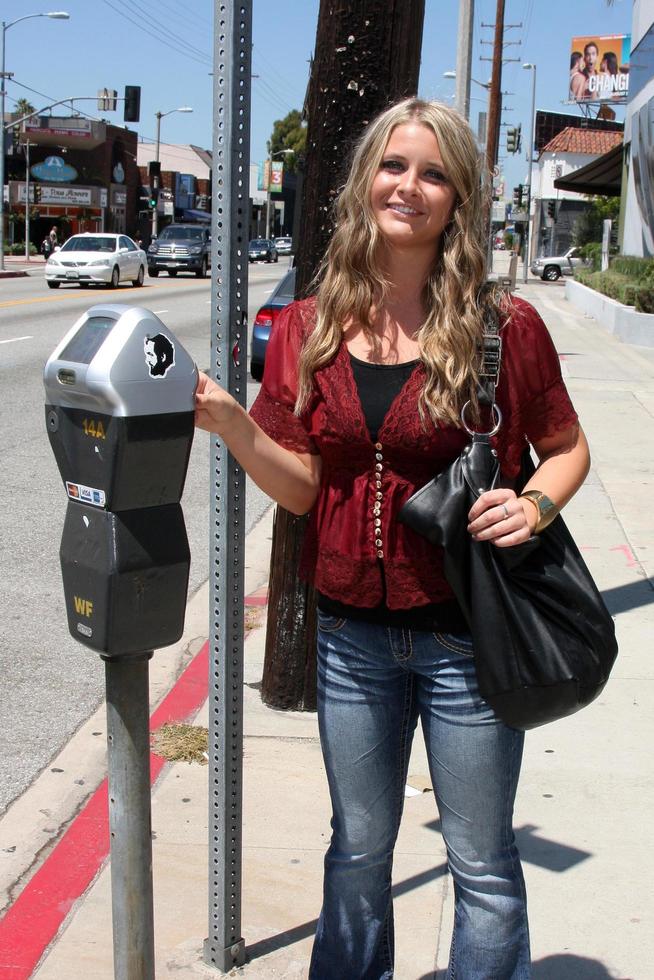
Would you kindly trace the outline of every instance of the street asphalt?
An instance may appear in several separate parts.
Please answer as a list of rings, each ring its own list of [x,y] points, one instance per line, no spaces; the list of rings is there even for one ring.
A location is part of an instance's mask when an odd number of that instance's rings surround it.
[[[529,896],[535,980],[650,980],[654,977],[653,866],[649,838],[654,788],[652,777],[654,662],[651,656],[654,560],[654,350],[624,345],[565,301],[564,285],[531,280],[517,289],[540,310],[556,342],[566,382],[590,442],[593,466],[587,482],[566,509],[567,520],[616,621],[620,654],[607,688],[593,705],[569,719],[528,733],[515,819]],[[249,961],[230,975],[257,978],[305,978],[320,900],[323,855],[329,836],[329,807],[315,714],[270,710],[258,695],[264,657],[267,583],[272,513],[270,509],[248,535],[246,547],[247,638],[245,643],[243,861],[242,930]],[[0,820],[1,882],[9,903],[0,927],[0,976],[18,980],[32,976],[40,980],[109,980],[113,977],[110,880],[105,836],[90,819],[91,795],[104,777],[104,719],[101,708]],[[203,961],[203,941],[209,934],[209,913],[218,896],[206,894],[210,856],[207,796],[212,792],[212,765],[167,762],[152,790],[156,978],[216,977]],[[444,980],[452,921],[452,892],[425,755],[418,732],[410,764],[406,802],[394,869],[396,904],[396,977],[400,980]],[[209,587],[205,584],[189,602],[185,635],[177,651],[180,668],[196,663],[208,633]],[[157,670],[157,654],[152,664],[151,701],[153,710],[169,691],[173,696],[183,682]],[[63,886],[56,861],[66,846],[65,832],[78,834],[69,882]],[[203,692],[190,720],[205,726],[215,695]],[[82,890],[75,870],[95,850],[98,867]],[[507,257],[495,254],[500,271]]]

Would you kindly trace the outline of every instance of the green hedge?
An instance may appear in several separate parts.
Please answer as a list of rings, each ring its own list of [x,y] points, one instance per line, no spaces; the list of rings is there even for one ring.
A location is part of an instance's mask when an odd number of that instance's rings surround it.
[[[575,279],[587,286],[625,305],[635,307],[637,312],[654,313],[654,260],[630,256],[616,256],[611,258],[609,270],[599,271],[601,260],[601,245],[593,243],[584,247],[586,257],[592,259],[593,265],[591,269],[583,268],[575,271]],[[596,249],[599,257],[596,268]]]
[[[7,244],[5,247],[5,254],[10,255],[25,255],[25,242],[15,242],[12,244]],[[38,250],[34,244],[30,243],[29,250],[29,255],[38,255]]]

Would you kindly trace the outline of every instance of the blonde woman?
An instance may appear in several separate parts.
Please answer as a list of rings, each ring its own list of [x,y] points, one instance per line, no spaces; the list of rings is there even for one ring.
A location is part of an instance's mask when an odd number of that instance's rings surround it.
[[[310,513],[301,573],[315,583],[319,595],[318,706],[320,732],[333,809],[333,835],[325,862],[324,898],[309,975],[314,980],[387,980],[393,976],[392,862],[413,732],[420,717],[455,890],[455,924],[448,977],[458,980],[525,980],[531,974],[524,884],[512,830],[512,812],[524,736],[499,722],[478,695],[469,631],[442,571],[442,554],[395,519],[405,499],[459,454],[468,440],[459,415],[467,399],[477,408],[477,375],[485,302],[498,306],[504,352],[497,400],[505,420],[496,441],[506,486],[483,494],[470,512],[467,532],[503,548],[528,539],[540,520],[536,504],[512,490],[523,449],[531,442],[541,461],[528,487],[543,492],[559,509],[581,485],[589,465],[587,445],[564,386],[552,341],[534,309],[519,299],[485,298],[484,181],[475,139],[463,117],[441,105],[411,98],[388,109],[367,127],[353,157],[350,173],[337,205],[336,227],[319,276],[315,295],[287,306],[270,339],[262,388],[249,416],[205,375],[197,391],[197,425],[218,434],[254,480],[282,506],[298,514]]]

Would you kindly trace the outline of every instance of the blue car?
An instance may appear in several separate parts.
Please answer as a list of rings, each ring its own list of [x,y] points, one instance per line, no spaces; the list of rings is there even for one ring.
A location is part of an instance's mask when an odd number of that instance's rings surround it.
[[[256,381],[262,381],[266,351],[272,327],[278,315],[294,299],[296,271],[293,267],[281,280],[272,292],[265,304],[259,309],[253,324],[251,348],[250,371],[252,378]]]

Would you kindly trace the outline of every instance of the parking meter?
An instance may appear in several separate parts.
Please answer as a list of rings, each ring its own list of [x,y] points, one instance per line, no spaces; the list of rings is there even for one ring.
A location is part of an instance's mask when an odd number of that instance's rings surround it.
[[[60,552],[69,628],[73,637],[107,657],[125,657],[175,642],[182,635],[190,559],[183,516],[180,504],[194,432],[194,394],[197,381],[196,365],[177,339],[150,310],[120,305],[96,306],[87,311],[68,332],[44,366],[47,432],[69,499]]]
[[[74,325],[47,361],[44,372],[47,430],[68,497],[60,555],[69,629],[74,638],[99,652],[105,661],[114,969],[116,980],[138,976],[140,980],[155,979],[149,749],[148,662],[154,649],[178,641],[183,631],[190,557],[180,502],[192,444],[197,370],[187,351],[152,312],[138,307],[99,305],[88,310]]]

